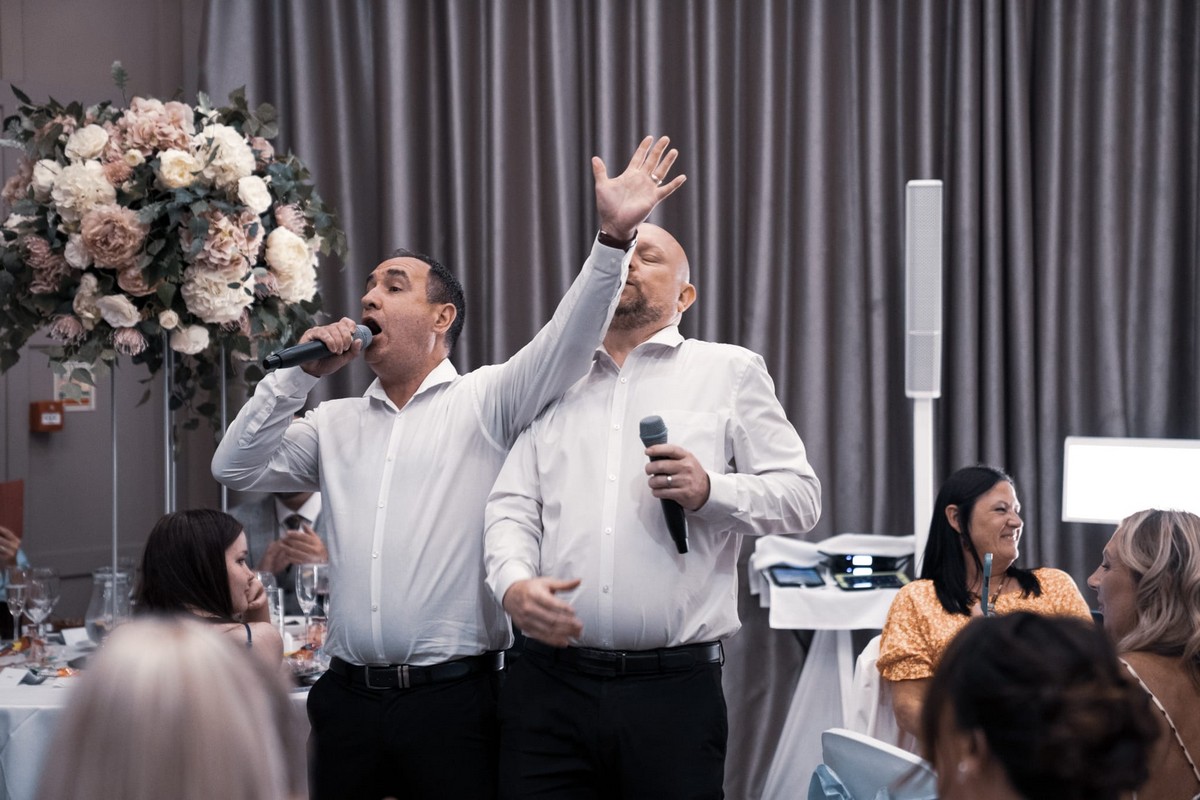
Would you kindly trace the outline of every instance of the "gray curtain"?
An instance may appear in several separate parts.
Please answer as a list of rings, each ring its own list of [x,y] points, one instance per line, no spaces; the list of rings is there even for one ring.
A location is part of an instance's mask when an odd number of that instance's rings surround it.
[[[1067,434],[1200,438],[1200,282],[1197,269],[1200,130],[1200,12],[1195,0],[904,0],[695,0],[500,0],[207,1],[201,85],[217,98],[245,83],[252,102],[270,101],[281,109],[282,142],[311,165],[320,191],[340,212],[351,248],[347,266],[326,265],[320,282],[327,310],[354,317],[365,274],[397,245],[427,251],[459,272],[468,293],[467,326],[454,360],[462,370],[508,358],[546,320],[581,263],[595,230],[588,157],[596,153],[618,169],[645,134],[670,134],[690,181],[658,213],[689,251],[700,299],[684,321],[685,334],[743,345],[763,354],[825,487],[825,512],[814,538],[847,531],[911,532],[911,415],[903,390],[903,186],[911,178],[942,178],[946,183],[944,380],[935,423],[939,478],[967,462],[999,463],[1016,476],[1027,523],[1025,563],[1059,566],[1082,581],[1095,564],[1108,530],[1060,523],[1062,440]],[[731,718],[728,795],[757,798],[805,649],[790,634],[768,630],[763,611],[743,595],[744,631],[730,642],[726,678]],[[324,388],[335,394],[361,391],[370,377],[361,368]]]

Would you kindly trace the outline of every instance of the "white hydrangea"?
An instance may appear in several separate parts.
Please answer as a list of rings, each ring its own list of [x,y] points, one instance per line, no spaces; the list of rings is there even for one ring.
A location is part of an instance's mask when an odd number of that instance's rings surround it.
[[[94,160],[71,163],[64,168],[54,183],[50,196],[65,222],[78,222],[84,213],[97,206],[116,204],[116,190],[108,180],[100,163]]]
[[[227,189],[236,185],[240,179],[249,175],[254,171],[255,161],[253,151],[242,135],[232,127],[219,124],[205,126],[193,139],[193,148],[200,163],[204,164],[203,175],[204,179],[216,187]]]
[[[191,266],[186,269],[181,290],[187,309],[194,315],[205,322],[213,324],[233,323],[239,320],[243,309],[253,303],[255,278],[249,273],[244,280],[231,280],[227,275],[199,266]]]

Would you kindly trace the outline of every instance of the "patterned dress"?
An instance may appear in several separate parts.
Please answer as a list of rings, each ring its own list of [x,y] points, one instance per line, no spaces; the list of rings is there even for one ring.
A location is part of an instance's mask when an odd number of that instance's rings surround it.
[[[917,580],[903,587],[891,605],[882,634],[877,668],[884,679],[895,681],[931,678],[951,639],[970,621],[971,617],[946,612],[938,601],[932,580]],[[1062,615],[1091,620],[1090,610],[1073,580],[1067,573],[1055,569],[1044,568],[1034,570],[1043,590],[1040,596],[1024,596],[1020,591],[1001,593],[994,605],[997,614],[1025,611],[1046,615]]]

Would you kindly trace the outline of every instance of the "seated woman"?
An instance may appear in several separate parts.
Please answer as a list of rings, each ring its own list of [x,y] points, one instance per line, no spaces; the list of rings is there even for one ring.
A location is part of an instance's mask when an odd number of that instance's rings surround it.
[[[216,624],[222,632],[242,643],[265,663],[278,669],[282,658],[282,640],[277,630],[271,623],[264,589],[247,563],[248,547],[242,525],[233,517],[220,511],[198,509],[167,514],[157,522],[145,545],[135,601],[138,613],[188,613]]]
[[[304,723],[301,711],[289,700],[286,684],[278,670],[264,668],[212,626],[186,617],[143,618],[118,627],[92,658],[57,719],[53,742],[45,749],[46,759],[37,796],[43,800],[101,797],[129,800],[211,800],[298,800],[304,795]]]
[[[938,797],[944,800],[1117,800],[1146,779],[1146,761],[1157,733],[1148,699],[1124,673],[1104,635],[1094,623],[1018,612],[1006,616],[974,619],[951,643],[930,684],[921,722],[923,751],[938,773]]]
[[[1149,757],[1150,778],[1137,795],[1138,800],[1200,798],[1200,630],[1200,517],[1188,512],[1149,510],[1131,515],[1122,522],[1105,547],[1101,564],[1087,582],[1097,592],[1105,629],[1116,646],[1126,667],[1156,705],[1161,736]]]
[[[1023,527],[1014,481],[1001,470],[986,466],[973,466],[958,470],[943,484],[936,499],[920,579],[905,586],[892,603],[882,633],[877,668],[890,689],[897,722],[902,731],[916,735],[924,693],[948,643],[974,617],[982,614],[983,555],[991,552],[993,569],[987,605],[990,613],[1004,614],[1024,610],[1050,615],[1072,615],[1090,621],[1090,611],[1070,575],[1055,569],[1026,570],[1016,567]]]

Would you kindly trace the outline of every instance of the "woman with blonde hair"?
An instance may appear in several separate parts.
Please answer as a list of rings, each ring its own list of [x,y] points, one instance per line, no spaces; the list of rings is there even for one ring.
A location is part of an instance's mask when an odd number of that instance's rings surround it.
[[[1106,631],[1116,644],[1124,665],[1154,702],[1163,734],[1149,758],[1150,778],[1138,793],[1138,800],[1200,798],[1200,649],[1200,517],[1189,512],[1152,510],[1138,512],[1124,519],[1104,548],[1102,562],[1087,582],[1096,591]]]
[[[145,800],[171,797],[175,800],[291,800],[302,796],[304,783],[303,739],[296,734],[305,728],[278,672],[266,668],[211,626],[185,616],[142,618],[119,627],[95,655],[60,718],[50,752],[52,767],[45,770],[38,796],[43,800],[71,800],[82,797]]]

